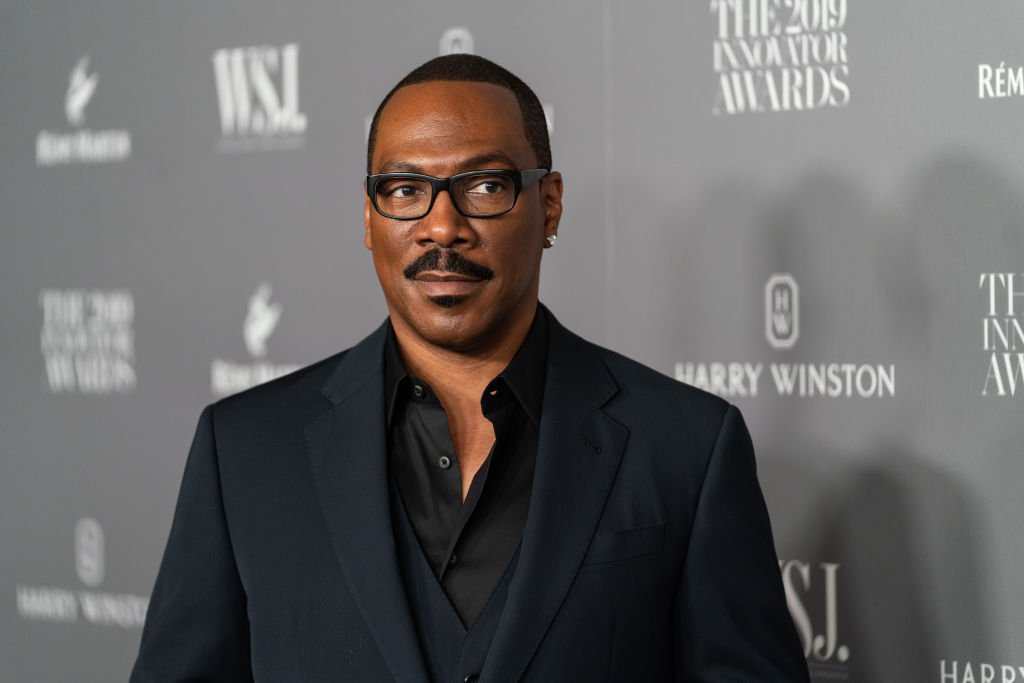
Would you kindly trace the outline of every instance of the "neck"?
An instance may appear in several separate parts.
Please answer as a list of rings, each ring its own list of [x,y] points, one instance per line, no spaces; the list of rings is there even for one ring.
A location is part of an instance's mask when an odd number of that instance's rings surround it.
[[[505,369],[527,336],[536,312],[537,303],[533,302],[521,315],[511,316],[509,322],[491,334],[492,341],[474,346],[471,352],[454,350],[429,343],[397,316],[392,315],[391,319],[400,353],[408,370],[428,383],[447,411],[471,410],[480,413],[480,398],[488,383]]]
[[[490,341],[472,345],[472,351],[455,350],[427,342],[398,316],[391,316],[399,351],[408,369],[429,384],[444,408],[461,475],[462,495],[464,501],[475,475],[491,450],[495,437],[492,425],[482,413],[481,398],[489,382],[506,367],[527,336],[535,314],[537,302],[535,298],[522,312],[505,317],[508,322],[489,334]]]

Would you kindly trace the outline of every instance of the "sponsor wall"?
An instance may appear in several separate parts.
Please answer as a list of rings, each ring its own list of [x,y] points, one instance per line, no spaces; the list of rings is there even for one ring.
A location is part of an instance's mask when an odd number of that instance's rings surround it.
[[[3,351],[0,355],[0,545],[0,682],[125,680],[134,656],[195,421],[204,405],[355,344],[386,315],[368,254],[361,245],[365,137],[379,98],[409,69],[439,53],[476,52],[507,66],[533,86],[545,105],[556,167],[566,178],[566,213],[556,248],[546,251],[541,299],[580,334],[738,404],[752,428],[790,609],[816,681],[1024,682],[1024,505],[1021,501],[1024,382],[1024,136],[1018,121],[1024,85],[1020,3],[866,3],[859,0],[712,0],[702,3],[523,3],[503,8],[453,0],[433,4],[231,3],[202,8],[98,0],[81,6],[17,2],[5,10],[0,45],[0,200]]]

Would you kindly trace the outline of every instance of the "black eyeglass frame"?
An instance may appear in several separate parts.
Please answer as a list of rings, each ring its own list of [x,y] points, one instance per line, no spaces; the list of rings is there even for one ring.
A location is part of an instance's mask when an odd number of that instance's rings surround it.
[[[385,173],[366,176],[366,191],[375,210],[384,217],[396,220],[419,220],[429,214],[439,193],[447,190],[456,209],[461,215],[471,218],[490,218],[499,216],[509,212],[514,208],[523,189],[540,180],[550,173],[549,169],[540,168],[523,170],[491,169],[469,171],[442,178],[416,173]],[[496,213],[470,213],[462,209],[459,200],[450,192],[452,184],[464,178],[476,176],[494,176],[497,175],[512,180],[514,192],[512,203],[507,209]],[[415,216],[398,216],[382,211],[377,202],[376,189],[380,182],[397,179],[406,179],[424,181],[431,185],[431,196],[429,204],[423,213]]]

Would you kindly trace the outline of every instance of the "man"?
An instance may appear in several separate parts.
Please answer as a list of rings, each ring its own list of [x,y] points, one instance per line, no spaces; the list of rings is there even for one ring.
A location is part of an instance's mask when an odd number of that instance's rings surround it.
[[[808,673],[785,601],[748,433],[736,408],[572,335],[537,300],[542,251],[554,245],[562,210],[562,177],[552,170],[543,112],[535,94],[515,76],[481,57],[458,55],[435,59],[412,72],[385,98],[375,116],[369,141],[365,236],[388,306],[389,320],[356,347],[298,372],[208,407],[201,417],[131,680],[400,681],[802,681]]]

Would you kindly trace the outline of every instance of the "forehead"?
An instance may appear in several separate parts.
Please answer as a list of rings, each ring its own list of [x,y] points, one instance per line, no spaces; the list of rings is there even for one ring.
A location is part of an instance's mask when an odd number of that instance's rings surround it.
[[[382,167],[414,165],[433,172],[458,172],[461,162],[483,154],[500,152],[521,168],[530,168],[536,165],[535,156],[527,140],[518,101],[510,89],[489,83],[440,81],[405,86],[394,94],[382,111],[378,124],[372,165],[375,172],[389,170]]]

